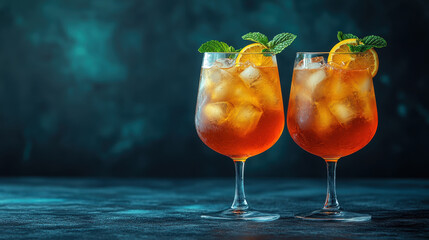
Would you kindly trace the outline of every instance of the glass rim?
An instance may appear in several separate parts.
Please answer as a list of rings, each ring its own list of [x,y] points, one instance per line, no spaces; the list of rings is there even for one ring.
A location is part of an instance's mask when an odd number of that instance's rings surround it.
[[[245,55],[256,54],[263,54],[276,55],[275,53],[269,52],[262,52],[258,53],[252,52],[247,52],[243,53],[237,52],[205,52],[202,54],[207,54],[205,53],[212,54],[238,54],[236,55],[241,54]]]
[[[296,54],[311,54],[315,55],[317,54],[321,55],[326,54],[359,54],[363,52],[296,52]]]

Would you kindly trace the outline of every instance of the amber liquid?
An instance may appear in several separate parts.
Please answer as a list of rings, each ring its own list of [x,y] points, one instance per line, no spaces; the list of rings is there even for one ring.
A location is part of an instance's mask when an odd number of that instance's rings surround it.
[[[248,66],[236,66],[229,68],[202,68],[199,93],[195,120],[197,132],[202,141],[210,148],[219,153],[235,159],[244,159],[259,154],[270,148],[279,139],[284,127],[284,113],[278,71],[277,67],[252,67],[247,71]]]
[[[294,69],[287,118],[288,129],[293,140],[303,149],[313,154],[326,159],[336,159],[354,153],[368,144],[376,132],[378,120],[375,97],[371,75],[365,70],[345,70],[327,66],[320,69]]]

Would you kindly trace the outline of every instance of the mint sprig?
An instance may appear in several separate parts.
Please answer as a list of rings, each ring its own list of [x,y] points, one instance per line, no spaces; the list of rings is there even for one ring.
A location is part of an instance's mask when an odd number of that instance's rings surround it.
[[[342,41],[348,39],[359,39],[358,37],[354,35],[349,33],[345,34],[340,31],[338,31],[337,37],[339,41]]]
[[[259,32],[251,32],[242,36],[243,41],[244,40],[247,40],[262,44],[263,45],[268,48],[268,40],[267,36]]]
[[[234,47],[230,46],[224,42],[216,41],[217,40],[212,40],[202,44],[198,50],[200,53],[209,52],[236,52],[240,51],[240,49],[236,50]]]
[[[259,32],[251,32],[242,36],[243,40],[248,40],[259,43],[266,47],[268,49],[264,49],[264,52],[268,52],[276,54],[280,53],[294,41],[296,37],[297,36],[291,33],[282,33],[278,34],[270,41],[269,42],[267,36]]]
[[[359,38],[356,36],[352,34],[345,34],[340,31],[338,31],[337,37],[339,41],[342,41],[346,39],[356,39],[356,44],[358,45],[347,44],[351,52],[364,52],[372,48],[382,48],[387,46],[387,43],[385,39],[379,36],[373,35],[366,36],[363,38]]]
[[[278,54],[291,44],[295,39],[296,35],[289,33],[281,33],[277,35],[270,41],[268,40],[267,36],[261,33],[257,32],[251,32],[242,36],[243,39],[251,41],[262,44],[262,45],[267,48],[262,51],[265,52]],[[241,49],[236,49],[223,42],[212,40],[207,42],[202,44],[198,50],[200,53],[211,52],[240,52]]]

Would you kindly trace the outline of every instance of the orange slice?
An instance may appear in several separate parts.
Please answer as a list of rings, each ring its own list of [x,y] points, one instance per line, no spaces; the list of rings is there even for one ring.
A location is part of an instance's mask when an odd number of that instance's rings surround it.
[[[251,53],[262,53],[262,50],[267,48],[266,47],[259,43],[255,43],[248,45],[243,48],[238,55],[236,59],[236,65],[240,65],[246,63],[246,62],[250,62],[256,65],[257,66],[273,66],[274,64],[271,56],[265,56],[262,54],[248,54]]]
[[[358,44],[356,39],[346,39],[336,44],[330,51],[328,58],[328,63],[332,65],[347,69],[368,69],[373,77],[377,74],[379,63],[378,56],[376,52],[373,48],[366,51],[362,53],[350,54],[334,54],[337,53],[351,53],[347,44],[357,45]]]

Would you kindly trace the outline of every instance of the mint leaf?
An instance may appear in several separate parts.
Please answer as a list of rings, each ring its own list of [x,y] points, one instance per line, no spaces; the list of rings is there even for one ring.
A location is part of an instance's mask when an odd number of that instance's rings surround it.
[[[338,31],[337,36],[337,37],[340,42],[344,40],[343,35],[344,34],[340,31]]]
[[[237,51],[233,48],[235,47],[230,46],[227,44],[226,43],[214,40],[212,40],[202,44],[198,50],[200,53],[209,52],[235,52]]]
[[[276,35],[269,43],[270,46],[271,44],[270,51],[271,52],[275,54],[278,54],[284,50],[287,47],[295,40],[297,36],[293,34],[289,33],[283,33]]]
[[[283,46],[284,46],[280,51],[284,49],[284,48],[288,46],[295,40],[296,36],[296,35],[289,33],[279,33],[281,34],[277,34],[268,44],[269,48],[276,48],[274,47],[280,48]],[[279,46],[280,45],[282,46]]]
[[[373,47],[380,48],[388,46],[386,40],[381,37],[373,35],[372,35],[362,38],[361,40],[365,45],[369,45]]]
[[[337,37],[339,41],[342,41],[348,39],[359,39],[358,37],[352,34],[348,33],[345,34],[340,31],[338,31]]]
[[[248,40],[259,43],[265,46],[266,47],[268,47],[268,40],[267,36],[259,32],[251,32],[242,36],[242,39],[247,40]]]
[[[351,52],[355,53],[360,52],[364,52],[372,48],[372,46],[368,45],[355,45],[347,44]]]
[[[266,47],[266,49],[263,49],[263,52],[269,53],[268,52],[276,54],[280,53],[294,41],[296,37],[296,35],[289,33],[281,33],[276,35],[272,40],[268,42],[268,38],[264,34],[257,32],[252,32],[242,36],[243,40],[248,40],[259,43]]]

